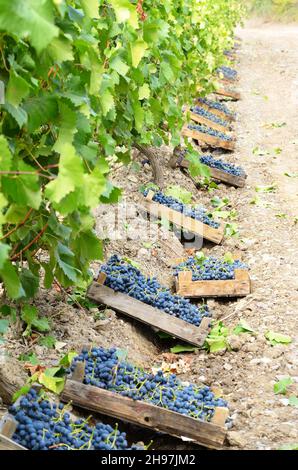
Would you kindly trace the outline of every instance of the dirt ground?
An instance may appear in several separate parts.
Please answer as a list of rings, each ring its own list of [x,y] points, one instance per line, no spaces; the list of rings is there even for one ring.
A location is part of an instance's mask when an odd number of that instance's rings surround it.
[[[256,335],[243,334],[229,338],[232,350],[210,355],[203,351],[174,357],[165,355],[169,345],[161,342],[151,330],[109,312],[109,321],[97,321],[94,310],[87,313],[67,304],[62,293],[42,291],[37,301],[40,311],[51,318],[54,332],[59,342],[59,350],[50,350],[44,347],[19,342],[19,324],[9,335],[5,351],[11,356],[17,356],[21,353],[34,351],[44,365],[54,364],[57,358],[69,349],[79,350],[85,344],[120,347],[127,350],[129,359],[146,367],[158,366],[163,361],[182,361],[180,379],[220,387],[230,406],[233,426],[229,432],[229,449],[275,449],[285,444],[298,442],[298,408],[289,405],[287,396],[274,395],[273,384],[284,376],[291,376],[294,383],[291,387],[292,394],[298,394],[298,308],[297,258],[298,236],[298,76],[298,27],[266,24],[255,28],[250,26],[237,32],[242,39],[242,47],[238,55],[239,89],[243,98],[237,103],[229,105],[239,115],[234,129],[237,136],[237,148],[233,154],[225,154],[224,159],[243,166],[248,175],[246,188],[237,189],[220,184],[212,193],[197,189],[189,177],[178,170],[168,170],[169,149],[165,148],[160,151],[160,158],[164,165],[166,185],[178,184],[193,193],[195,202],[199,202],[211,209],[210,199],[215,196],[229,199],[229,207],[237,211],[238,237],[227,238],[221,246],[204,245],[205,253],[220,256],[227,252],[234,252],[249,265],[253,287],[252,294],[239,301],[207,301],[215,319],[222,319],[231,331],[243,318],[255,330]],[[147,183],[152,179],[150,165],[140,166],[141,157],[137,157],[133,167],[118,167],[113,179],[124,191],[124,201],[128,204],[126,222],[118,225],[119,239],[110,240],[114,213],[110,206],[97,209],[97,232],[106,239],[105,258],[116,252],[136,261],[144,273],[157,276],[164,284],[173,285],[169,258],[182,256],[183,248],[177,238],[165,228],[152,223],[148,235],[148,222],[137,207],[142,198],[139,192],[140,185]],[[268,330],[292,336],[292,344],[271,346],[264,336]],[[185,444],[167,437],[158,438],[154,438],[153,448],[192,448],[193,444]],[[256,187],[273,186],[275,192],[257,192]],[[99,266],[94,264],[94,272]]]

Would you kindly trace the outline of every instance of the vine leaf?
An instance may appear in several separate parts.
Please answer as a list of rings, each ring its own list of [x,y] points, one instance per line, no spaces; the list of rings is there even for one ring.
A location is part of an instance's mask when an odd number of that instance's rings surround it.
[[[145,52],[148,47],[147,43],[143,40],[139,39],[132,43],[131,44],[131,49],[132,63],[133,67],[137,68],[141,60],[144,56]]]
[[[112,6],[115,11],[116,18],[119,23],[122,23],[127,21],[133,28],[138,28],[138,16],[137,11],[134,5],[131,4],[129,0],[109,0],[112,5]]]

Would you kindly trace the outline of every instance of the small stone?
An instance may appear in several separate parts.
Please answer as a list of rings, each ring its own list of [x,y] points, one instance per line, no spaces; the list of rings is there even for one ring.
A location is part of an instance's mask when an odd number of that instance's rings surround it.
[[[230,346],[233,351],[238,351],[242,348],[243,344],[243,340],[240,336],[236,335],[231,335],[228,340]]]
[[[244,448],[246,444],[246,440],[245,439],[239,432],[235,431],[230,431],[228,434],[227,438],[230,445],[231,446],[239,447],[240,448]]]

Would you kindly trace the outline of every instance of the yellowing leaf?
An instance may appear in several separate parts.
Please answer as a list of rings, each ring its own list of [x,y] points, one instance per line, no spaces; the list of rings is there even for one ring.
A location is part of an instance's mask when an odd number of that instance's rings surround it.
[[[148,84],[145,84],[139,88],[139,100],[148,99],[149,99],[150,95],[150,89]]]
[[[133,43],[131,43],[131,49],[132,63],[133,67],[137,68],[139,64],[144,55],[146,50],[148,47],[147,43],[143,40],[139,39]]]
[[[138,28],[138,16],[136,8],[136,6],[131,4],[129,0],[110,0],[110,2],[115,12],[116,18],[119,23],[122,23],[127,21],[133,28]]]

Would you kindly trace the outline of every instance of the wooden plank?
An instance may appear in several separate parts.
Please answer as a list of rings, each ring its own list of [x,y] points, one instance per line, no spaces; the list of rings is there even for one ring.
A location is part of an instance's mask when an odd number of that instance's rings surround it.
[[[217,123],[209,119],[194,112],[190,111],[189,107],[185,108],[185,112],[188,112],[191,119],[196,122],[198,123],[214,129],[220,132],[224,132],[229,133],[229,129],[225,126]]]
[[[201,222],[163,205],[152,201],[152,193],[155,194],[150,191],[145,199],[144,204],[146,209],[150,214],[159,218],[160,219],[165,219],[177,226],[188,232],[198,235],[204,238],[217,244],[219,244],[222,242],[224,235],[224,228],[221,224],[219,228],[215,228]]]
[[[26,448],[18,444],[11,439],[1,434],[0,435],[0,451],[11,450],[27,450]]]
[[[140,426],[152,429],[178,437],[187,437],[206,447],[219,449],[223,446],[226,436],[226,432],[225,428],[219,425],[202,421],[141,401],[135,401],[125,396],[90,385],[86,385],[72,380],[67,380],[64,390],[61,396],[61,400],[65,402],[71,401],[74,405],[92,411],[110,416]]]
[[[202,347],[210,330],[210,318],[203,318],[199,327],[193,325],[185,321],[170,315],[163,311],[148,305],[125,294],[117,292],[112,289],[97,282],[93,282],[90,287],[87,293],[87,297],[101,304],[105,304],[119,312],[135,319],[141,322],[151,326],[198,347]]]
[[[17,428],[18,423],[13,416],[7,413],[0,422],[0,450],[27,450],[26,448],[18,444],[12,440],[12,438]]]
[[[251,283],[248,271],[241,269],[235,269],[235,279],[231,280],[224,280],[192,281],[192,271],[185,271],[179,272],[175,280],[176,290],[178,294],[188,298],[221,297],[243,297],[249,295],[251,292]]]
[[[224,83],[222,83],[222,86],[217,87],[219,88],[216,88],[215,94],[226,97],[230,98],[235,101],[237,101],[241,99],[241,95],[240,92],[226,88],[225,89],[226,84]]]
[[[219,138],[210,135],[206,133],[201,132],[194,129],[190,129],[186,126],[184,126],[182,130],[182,135],[186,137],[190,137],[195,140],[205,143],[212,147],[217,148],[221,148],[232,151],[235,149],[235,142],[234,140],[230,141],[225,141]]]
[[[241,188],[245,186],[247,176],[239,177],[215,168],[212,168],[208,166],[209,171],[212,178],[219,181],[232,186]],[[189,167],[189,161],[186,159],[184,159],[180,162],[176,164],[180,166],[180,167],[188,169]]]
[[[206,110],[211,112],[219,117],[224,120],[229,121],[231,122],[236,121],[236,116],[232,114],[231,115],[227,114],[223,111],[221,111],[215,108],[209,107],[209,106],[205,104],[200,102],[198,98],[198,102],[199,106]]]

